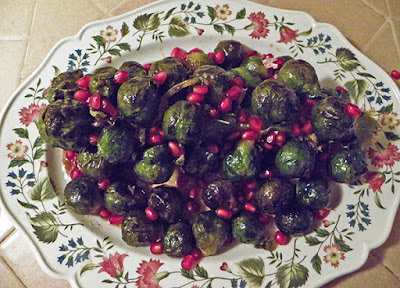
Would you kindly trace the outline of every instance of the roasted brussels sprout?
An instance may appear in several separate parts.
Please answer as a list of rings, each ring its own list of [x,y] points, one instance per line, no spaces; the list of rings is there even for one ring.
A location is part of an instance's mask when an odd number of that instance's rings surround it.
[[[330,201],[331,197],[331,193],[328,181],[322,178],[317,179],[312,177],[311,179],[300,179],[296,184],[296,196],[297,202],[308,208],[312,210],[317,210],[322,209],[327,207]]]
[[[245,67],[239,66],[241,67],[234,68],[228,71],[229,75],[233,78],[239,77],[242,79],[243,83],[243,87],[248,88],[252,90],[256,88],[263,80],[261,78],[256,72],[249,70]]]
[[[171,225],[166,232],[163,239],[163,250],[168,256],[177,257],[183,257],[190,254],[195,246],[195,240],[191,228],[191,226],[183,222],[178,222]]]
[[[87,176],[98,178],[102,178],[108,176],[110,173],[111,165],[99,153],[95,153],[85,149],[79,153],[77,160],[77,166],[82,173]]]
[[[239,130],[239,124],[237,120],[236,114],[232,113],[224,113],[219,115],[218,119],[214,119],[210,121],[204,128],[205,130],[203,138],[205,143],[210,142],[208,143],[222,144],[226,141],[226,137],[231,133]]]
[[[200,177],[207,173],[215,168],[219,161],[219,157],[215,154],[208,151],[205,147],[201,146],[194,146],[192,147],[186,147],[185,152],[185,158],[184,163],[181,169],[187,174],[196,177]]]
[[[108,162],[113,163],[125,162],[128,161],[135,150],[139,146],[139,142],[135,137],[135,133],[134,128],[124,122],[115,122],[113,125],[103,128],[99,136],[98,141],[98,150],[100,155],[105,158]]]
[[[249,243],[258,244],[264,237],[263,232],[264,228],[258,217],[253,214],[245,213],[241,213],[233,219],[232,224],[232,235],[235,240],[241,243]]]
[[[160,98],[158,94],[158,85],[153,81],[151,77],[135,77],[124,82],[119,88],[117,96],[118,108],[120,113],[129,123],[136,124],[146,127],[151,126],[157,114]]]
[[[182,195],[176,188],[171,186],[162,185],[156,187],[151,190],[148,200],[148,206],[152,207],[157,212],[159,217],[164,220],[170,223],[174,223],[178,221],[181,217],[184,207],[184,201],[182,201]]]
[[[201,141],[203,133],[204,128],[206,124],[207,119],[204,111],[197,105],[190,103],[186,100],[182,100],[177,102],[168,108],[164,115],[163,120],[162,126],[164,131],[167,138],[173,140],[186,144],[191,144],[189,143],[197,144]]]
[[[297,113],[300,102],[299,98],[292,88],[285,84],[277,82],[276,80],[270,79],[265,80],[256,87],[252,93],[251,98],[251,106],[254,113],[262,118],[265,124],[284,124],[292,122],[297,115]]]
[[[252,178],[259,173],[259,158],[255,147],[253,142],[244,140],[238,142],[234,150],[227,154],[223,160],[223,164],[222,168],[228,180],[235,182],[244,180]]]
[[[214,60],[208,55],[204,53],[199,52],[195,52],[193,53],[189,53],[186,58],[185,61],[186,66],[193,72],[201,67],[201,66],[206,65],[215,65]]]
[[[204,189],[202,193],[202,198],[205,205],[214,211],[218,208],[226,208],[231,209],[236,207],[236,201],[235,196],[236,193],[235,188],[229,180],[222,179],[211,182]]]
[[[220,51],[224,53],[225,55],[225,60],[219,65],[225,69],[230,69],[236,67],[237,67],[244,61],[245,57],[245,52],[244,47],[240,42],[232,40],[225,40],[218,43],[214,50],[214,54]]]
[[[51,103],[54,101],[61,99],[65,99],[66,100],[74,98],[74,93],[81,88],[76,84],[77,80],[83,77],[83,73],[82,70],[73,70],[75,71],[61,73],[52,79],[49,89],[46,89],[44,93],[44,97]]]
[[[111,212],[118,215],[124,215],[133,210],[146,207],[147,201],[146,193],[140,188],[122,181],[118,181],[111,184],[107,189],[104,194],[104,198],[105,208]]]
[[[283,147],[280,148],[276,155],[275,159],[275,163],[281,175],[292,178],[297,178],[309,173],[314,169],[316,157],[316,151],[309,140],[306,138],[294,138],[286,143]]]
[[[332,155],[329,161],[328,166],[328,172],[332,180],[341,183],[347,183],[349,184],[353,182],[360,176],[366,172],[367,168],[365,152],[357,146],[352,146],[350,147],[346,147],[338,151]]]
[[[276,214],[285,209],[292,203],[295,196],[295,186],[287,178],[281,177],[274,177],[269,179],[265,182],[256,190],[254,197],[255,203],[258,208],[261,212],[272,214]]]
[[[114,80],[115,73],[117,72],[117,69],[113,67],[103,67],[95,70],[95,72],[91,75],[89,83],[89,89],[92,94],[98,93],[99,94],[110,99],[111,103],[115,104],[117,91],[119,86]]]
[[[169,148],[165,145],[158,145],[149,148],[145,151],[140,161],[135,164],[134,170],[136,175],[140,180],[145,182],[149,184],[158,184],[163,183],[169,180],[172,175],[174,171],[175,164],[174,163],[174,159],[170,153]]]
[[[128,72],[128,76],[127,79],[138,77],[146,76],[147,74],[146,70],[144,70],[143,66],[137,62],[135,61],[126,61],[122,63],[118,70]]]
[[[94,131],[92,124],[94,119],[90,114],[87,106],[76,100],[72,99],[73,100],[58,100],[50,104],[43,109],[37,123],[36,122],[40,134],[44,141],[54,147],[59,147],[68,151],[78,152],[87,146],[89,142],[89,137]]]
[[[192,228],[193,234],[195,238],[196,243],[196,247],[201,251],[204,256],[209,256],[217,254],[218,249],[222,247],[228,236],[230,232],[230,225],[228,221],[221,218],[216,215],[214,211],[209,210],[201,213],[197,214],[192,224]]]
[[[91,214],[96,214],[97,210],[102,206],[103,202],[103,195],[102,191],[98,188],[98,180],[92,177],[84,176],[85,177],[76,178],[68,182],[64,190],[63,197],[66,204],[69,209],[78,214],[84,215]]]
[[[132,210],[129,214],[125,216],[123,222],[121,226],[122,235],[122,239],[129,245],[137,247],[141,246],[145,246],[150,244],[163,237],[165,231],[164,226],[161,222],[149,220],[146,216],[144,210]]]
[[[256,73],[261,79],[265,79],[269,78],[272,74],[271,69],[266,68],[266,67],[263,62],[261,57],[255,56],[251,56],[247,58],[246,58],[241,65],[241,67],[243,67],[252,72]]]
[[[309,210],[301,206],[293,207],[289,209],[284,210],[276,214],[275,218],[275,222],[278,229],[286,235],[292,237],[302,236],[311,232],[313,225],[313,213]]]
[[[150,69],[148,73],[149,76],[153,76],[159,72],[164,70],[167,74],[167,77],[163,85],[167,86],[167,89],[172,87],[177,84],[187,79],[189,72],[188,68],[182,63],[180,59],[173,57],[166,57],[166,58],[156,61],[152,64]]]
[[[332,96],[319,101],[314,107],[311,112],[311,116],[310,120],[314,131],[320,141],[327,141],[334,140],[343,141],[349,139],[353,134],[352,128],[354,119],[345,112],[345,106],[347,102],[338,97]]]

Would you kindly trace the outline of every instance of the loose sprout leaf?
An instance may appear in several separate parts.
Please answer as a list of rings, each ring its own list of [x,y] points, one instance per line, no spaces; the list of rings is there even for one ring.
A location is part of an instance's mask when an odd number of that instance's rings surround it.
[[[356,101],[356,102],[365,95],[365,91],[367,90],[368,84],[364,79],[354,79],[354,80],[346,82],[344,85],[344,86],[348,91],[350,95],[350,97]]]
[[[58,229],[57,221],[54,216],[54,215],[48,212],[42,212],[34,217],[30,218],[30,221],[32,226],[34,230],[34,233],[40,241],[46,243],[50,243],[54,242],[57,238],[59,232]]]
[[[262,285],[265,275],[265,266],[264,262],[261,257],[257,257],[259,258],[253,258],[245,259],[235,264],[237,265],[239,269],[239,273],[242,278],[246,280],[246,281],[249,285],[249,287],[259,287]]]
[[[360,64],[359,60],[356,58],[353,52],[346,48],[338,48],[336,51],[337,62],[345,71],[349,71],[350,72],[356,69]]]
[[[363,113],[363,115],[354,121],[354,133],[357,139],[360,146],[365,147],[370,146],[374,144],[379,141],[381,132],[381,128],[377,120],[369,113]]]
[[[36,201],[40,201],[42,202],[46,200],[50,200],[57,196],[56,195],[56,194],[53,186],[49,177],[48,176],[43,178],[42,178],[37,181],[35,186],[31,189],[30,194],[31,199]]]
[[[277,281],[280,287],[281,288],[296,288],[301,286],[304,285],[307,281],[309,275],[308,273],[308,269],[304,266],[298,263],[291,263],[282,266],[278,268],[276,275]]]

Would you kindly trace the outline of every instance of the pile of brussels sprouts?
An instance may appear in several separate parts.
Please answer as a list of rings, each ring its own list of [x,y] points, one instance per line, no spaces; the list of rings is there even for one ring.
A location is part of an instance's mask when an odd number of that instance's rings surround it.
[[[279,231],[274,234],[277,244],[285,244],[290,237],[305,235],[313,230],[315,215],[328,211],[331,197],[330,182],[353,183],[366,171],[365,155],[356,138],[354,128],[357,121],[364,113],[356,106],[350,103],[348,94],[343,88],[327,89],[320,86],[315,70],[309,63],[286,56],[278,58],[256,52],[236,41],[220,41],[211,54],[196,48],[188,52],[176,47],[169,57],[144,65],[131,61],[125,62],[117,69],[113,67],[102,67],[85,76],[81,70],[62,73],[55,77],[44,95],[49,102],[37,123],[40,134],[48,144],[64,149],[66,157],[72,164],[70,172],[71,180],[66,186],[63,195],[65,202],[72,211],[79,214],[99,214],[115,224],[121,224],[122,238],[128,245],[139,246],[150,245],[153,253],[163,253],[175,257],[216,255],[222,246],[232,242],[247,243],[270,250],[273,243],[269,223],[273,219]],[[171,183],[171,177],[178,180]]]

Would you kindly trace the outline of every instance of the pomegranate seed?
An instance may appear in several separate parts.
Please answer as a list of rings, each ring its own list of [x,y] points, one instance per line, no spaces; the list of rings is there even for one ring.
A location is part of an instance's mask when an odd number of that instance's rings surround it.
[[[81,89],[87,89],[89,88],[89,84],[91,76],[92,75],[87,75],[77,80],[76,83]]]
[[[218,64],[222,64],[225,60],[225,53],[223,51],[219,51],[215,53],[214,57],[214,61]]]
[[[238,139],[239,137],[240,139],[241,134],[238,130],[237,132],[233,132],[228,135],[226,139],[229,141],[233,141]]]
[[[262,55],[262,58],[263,60],[268,59],[274,58],[273,54],[269,53],[267,54]]]
[[[244,131],[242,134],[241,138],[244,140],[252,141],[257,140],[259,136],[259,132],[252,130],[249,129],[249,130]]]
[[[159,131],[161,131],[161,128],[157,126],[154,126],[149,129],[149,134],[151,135],[155,134],[159,134]]]
[[[225,113],[230,111],[232,107],[232,100],[229,98],[225,98],[219,103],[218,108],[220,112]]]
[[[362,113],[361,109],[357,106],[353,104],[349,103],[345,105],[345,110],[346,114],[356,119],[360,117]]]
[[[74,179],[79,178],[84,176],[82,172],[76,167],[72,169],[70,173],[71,180],[72,179]]]
[[[243,87],[243,80],[239,77],[235,77],[237,78],[233,78],[230,82],[231,87],[232,86],[236,86]]]
[[[252,130],[257,131],[261,131],[263,127],[263,123],[260,117],[256,116],[251,116],[248,121],[250,126]]]
[[[244,124],[248,124],[249,120],[249,116],[245,110],[241,109],[242,110],[239,110],[237,118],[239,123]]]
[[[310,121],[308,121],[301,127],[301,131],[305,134],[311,134],[313,132],[313,128]]]
[[[219,111],[217,109],[213,108],[209,109],[207,113],[209,114],[207,115],[213,119],[215,119],[219,117]]]
[[[277,68],[277,69],[281,68],[285,61],[281,58],[278,58],[275,62],[274,60],[275,65],[276,63],[278,67]]]
[[[98,142],[99,134],[97,133],[95,133],[89,136],[89,143],[94,146],[96,146]]]
[[[189,54],[196,53],[204,53],[203,50],[202,50],[198,48],[195,48],[191,50],[187,53]]]
[[[185,209],[189,212],[191,213],[195,213],[199,210],[199,206],[196,202],[192,200],[188,200],[185,205]]]
[[[209,57],[214,59],[215,55],[213,52],[212,52],[208,53],[208,55]]]
[[[275,242],[279,245],[285,245],[289,243],[290,239],[290,237],[289,237],[280,231],[276,231],[274,237]]]
[[[302,133],[302,131],[300,127],[299,123],[293,123],[292,126],[292,132],[295,137],[300,136]]]
[[[218,145],[214,144],[210,144],[212,145],[208,145],[206,149],[209,152],[213,154],[217,154],[219,153],[219,149]]]
[[[189,254],[184,257],[181,263],[181,267],[185,270],[191,270],[195,267],[196,263],[194,259],[193,255]]]
[[[348,92],[345,88],[341,86],[338,86],[334,89],[342,93],[347,93]]]
[[[157,243],[152,243],[150,247],[150,250],[152,254],[156,254],[156,255],[164,253],[163,252],[163,247],[161,243],[159,243],[155,242]]]
[[[159,145],[163,143],[165,139],[165,137],[159,133],[153,135],[151,135],[149,140],[150,144],[155,145]]]
[[[161,71],[157,72],[154,76],[153,79],[156,83],[160,85],[164,84],[164,83],[166,80],[168,75],[166,71]]]
[[[114,82],[119,83],[117,84],[121,84],[123,83],[127,80],[129,73],[127,71],[119,70],[115,73],[114,78]]]
[[[274,146],[266,142],[263,143],[264,148],[268,150],[272,150],[274,147]]]
[[[90,91],[88,90],[77,90],[74,94],[74,98],[80,102],[84,104],[86,104],[88,100],[91,95]]]
[[[221,208],[217,208],[215,212],[218,217],[228,220],[229,219],[232,217],[232,211],[228,210],[230,209]]]
[[[273,172],[270,170],[268,169],[264,171],[259,174],[259,177],[263,179],[267,179],[273,177]]]
[[[179,145],[178,143],[174,142],[169,142],[168,145],[172,155],[177,158],[181,156],[182,154],[183,156],[183,150]]]
[[[98,185],[99,189],[104,190],[105,190],[109,187],[111,182],[110,181],[108,178],[104,178],[100,180],[99,179]]]
[[[255,192],[253,191],[248,191],[245,196],[245,198],[247,201],[251,201],[254,197]]]
[[[89,106],[94,109],[100,109],[102,100],[101,98],[102,98],[100,94],[96,93],[90,96],[88,102],[89,100]]]
[[[241,94],[242,88],[238,86],[232,86],[226,93],[226,97],[227,97],[234,101],[238,100]]]
[[[75,159],[77,156],[78,155],[71,151],[66,151],[65,154],[65,158],[70,161]]]
[[[277,131],[276,134],[276,139],[275,144],[280,147],[284,145],[286,140],[286,136],[285,132],[281,131]]]
[[[255,213],[256,212],[256,208],[255,205],[249,202],[246,202],[244,206],[244,209],[249,212],[251,213]]]
[[[276,73],[272,75],[271,78],[275,80],[279,79],[278,78],[278,75]]]
[[[101,209],[99,212],[99,216],[104,219],[108,219],[110,217],[111,213],[109,210],[105,209]]]
[[[267,135],[265,139],[265,143],[268,143],[270,145],[275,145],[276,141],[277,135],[274,130],[273,132],[271,132],[268,134]]]
[[[193,92],[191,93],[187,96],[187,101],[193,104],[197,104],[203,101],[204,99],[204,95]]]
[[[256,180],[253,180],[249,181],[246,185],[246,189],[249,190],[254,190],[258,188],[258,182]]]
[[[173,57],[181,59],[183,59],[183,55],[187,52],[178,47],[175,47],[171,52],[170,56]]]
[[[195,198],[197,194],[197,190],[194,188],[193,188],[189,190],[189,194],[188,192],[190,198],[194,199]]]
[[[142,66],[144,70],[148,73],[152,65],[152,63],[147,63],[149,64],[145,64]]]
[[[157,212],[153,207],[149,206],[147,208],[146,206],[145,212],[147,219],[151,220],[152,221],[153,221],[157,220],[158,217],[158,213]]]
[[[116,215],[111,215],[109,218],[109,223],[113,225],[118,225],[122,224],[123,220],[124,220],[124,216]]]
[[[194,248],[191,253],[191,254],[193,257],[195,261],[199,261],[203,256],[202,252],[197,248]]]
[[[313,99],[307,98],[305,102],[305,105],[309,107],[313,107],[316,103],[317,102]]]
[[[116,108],[113,106],[108,98],[103,98],[101,101],[101,107],[100,107],[102,111],[110,115],[111,115],[115,112]]]
[[[398,80],[400,79],[400,72],[396,70],[392,70],[390,74],[393,79]]]
[[[324,219],[329,215],[330,211],[330,209],[319,209],[321,210],[314,211],[314,217],[320,220]]]
[[[197,85],[193,88],[193,92],[201,95],[206,95],[204,94],[208,93],[208,86],[204,85]]]
[[[257,56],[258,52],[254,50],[250,50],[245,53],[245,57],[248,58],[253,56]]]

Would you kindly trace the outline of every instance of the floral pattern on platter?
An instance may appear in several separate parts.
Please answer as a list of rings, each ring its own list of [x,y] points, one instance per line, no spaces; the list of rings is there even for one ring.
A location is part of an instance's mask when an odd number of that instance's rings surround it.
[[[393,109],[391,91],[386,84],[368,71],[349,48],[333,46],[334,39],[323,33],[317,33],[311,28],[302,30],[294,23],[287,20],[287,16],[269,15],[261,11],[249,11],[245,8],[233,10],[229,4],[219,4],[215,6],[206,6],[192,2],[187,2],[162,12],[152,12],[139,15],[133,19],[131,27],[125,22],[106,25],[98,31],[98,35],[92,36],[89,48],[77,47],[68,57],[67,70],[80,69],[86,71],[102,62],[111,63],[133,49],[140,50],[146,41],[161,42],[168,38],[182,38],[193,34],[197,37],[204,37],[208,34],[230,34],[233,38],[238,31],[245,31],[248,37],[255,40],[276,39],[274,44],[287,47],[293,58],[310,50],[318,60],[318,65],[323,65],[332,71],[334,80],[340,81],[355,102],[374,119],[373,123],[365,123],[369,128],[363,138],[377,140],[370,143],[367,152],[370,165],[361,182],[351,187],[354,196],[351,203],[345,203],[346,212],[340,215],[324,211],[322,226],[309,235],[293,239],[289,245],[291,253],[284,254],[279,250],[267,252],[261,257],[244,259],[234,264],[227,262],[219,263],[221,271],[212,271],[199,263],[194,270],[175,269],[156,259],[141,260],[134,266],[127,266],[123,263],[130,259],[130,255],[117,251],[109,237],[99,240],[87,239],[72,232],[85,225],[81,223],[64,223],[64,216],[67,212],[64,203],[58,199],[46,170],[48,165],[44,157],[46,150],[44,140],[35,135],[35,121],[46,104],[42,94],[45,89],[41,78],[24,94],[24,98],[32,100],[19,110],[21,127],[13,129],[16,139],[9,142],[6,147],[9,164],[8,180],[5,184],[10,194],[26,212],[29,222],[38,241],[47,245],[57,245],[59,254],[54,261],[71,269],[79,269],[81,277],[97,271],[102,284],[117,287],[161,288],[166,279],[174,278],[177,287],[264,287],[300,287],[309,282],[311,273],[322,274],[325,269],[339,269],[341,264],[351,257],[354,235],[364,232],[374,225],[371,210],[377,213],[386,209],[381,198],[387,201],[396,193],[395,188],[400,180],[400,173],[393,168],[400,160],[400,154],[395,142],[400,139],[396,130],[400,123],[398,115]],[[307,255],[303,250],[307,246]]]

